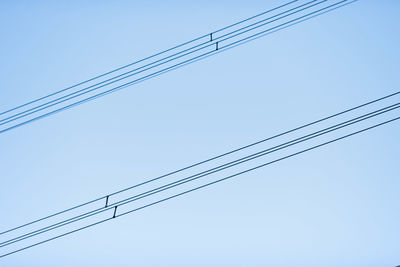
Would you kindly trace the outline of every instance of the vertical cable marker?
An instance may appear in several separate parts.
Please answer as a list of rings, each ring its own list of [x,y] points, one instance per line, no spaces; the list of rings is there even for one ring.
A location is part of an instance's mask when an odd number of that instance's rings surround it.
[[[116,217],[116,213],[118,206],[115,206],[114,213],[112,218],[115,218]]]
[[[106,196],[106,200],[105,209],[108,205],[109,195]]]

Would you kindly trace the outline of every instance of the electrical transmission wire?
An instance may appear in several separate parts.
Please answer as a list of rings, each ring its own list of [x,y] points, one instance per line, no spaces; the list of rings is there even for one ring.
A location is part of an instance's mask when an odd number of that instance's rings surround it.
[[[63,99],[67,98],[73,95],[110,81],[112,82],[105,84],[108,85],[117,82],[117,81],[131,77],[131,75],[121,78],[116,81],[112,81],[125,75],[133,72],[132,76],[145,71],[164,64],[186,55],[191,54],[198,51],[215,45],[215,43],[210,44],[210,41],[216,41],[222,38],[247,28],[258,24],[262,22],[278,16],[307,5],[311,3],[316,2],[318,0],[313,0],[299,6],[280,13],[239,29],[233,31],[213,39],[212,38],[212,32],[210,35],[212,40],[207,41],[171,55],[155,61],[130,71],[124,73],[82,89],[72,93],[50,101],[33,108],[24,111],[13,115],[4,119],[0,119],[0,126],[6,124],[15,120],[26,116],[42,110],[42,109],[36,110],[39,108],[46,106],[45,109],[49,107],[47,105],[56,102]],[[200,49],[193,51],[178,57],[173,58],[174,56],[178,55],[191,50],[198,47],[202,47]],[[290,15],[295,14],[299,12],[305,10],[303,9],[284,16],[277,19],[278,20]],[[271,23],[271,21],[266,23],[258,26],[251,29],[250,30],[256,29],[267,24]],[[169,58],[173,59],[163,62],[154,66],[153,65]],[[92,90],[97,90],[105,86],[104,84],[103,86],[97,87]],[[320,4],[328,0],[324,0],[315,4],[315,5]],[[236,36],[237,35],[223,39],[226,40]],[[244,32],[237,34],[240,35],[246,32]],[[143,68],[150,66],[152,66],[145,69]],[[305,8],[313,7],[314,5],[311,6]],[[135,72],[135,71],[141,70],[139,72]],[[89,93],[86,92],[82,94]],[[202,45],[206,44],[206,46]]]
[[[38,106],[19,113],[13,115],[7,118],[0,120],[0,126],[9,123],[13,121],[27,116],[42,110],[54,106],[52,105],[47,105],[56,102],[54,105],[58,104],[71,99],[98,89],[110,84],[114,83],[120,80],[125,79],[131,76],[166,63],[167,63],[178,58],[176,58],[166,61],[151,67],[129,75],[119,79],[106,84],[104,84],[91,90],[87,91],[86,90],[103,83],[140,69],[158,62],[169,58],[205,44],[210,43],[207,41],[193,47],[174,54],[165,58],[156,61],[136,69],[124,73],[115,77],[77,91],[67,95]],[[193,51],[178,57],[179,58],[185,55],[190,54],[202,49],[215,45],[214,44],[209,44]],[[243,28],[224,35],[219,37],[214,40],[224,37],[230,34],[246,28],[255,24],[259,23],[259,22],[246,26]],[[317,5],[327,1],[328,0],[324,0],[311,6]],[[82,91],[86,91],[81,94],[70,97],[69,96],[82,92]],[[316,0],[307,3],[299,6],[300,7],[316,1]],[[276,15],[263,20],[261,22],[277,16]],[[294,14],[305,9],[302,9],[290,14]],[[231,38],[236,36],[236,35],[224,39],[223,41]],[[285,13],[289,11],[286,11],[279,14],[278,15]],[[244,32],[237,34],[238,35],[243,34]],[[256,27],[264,26],[264,24]],[[298,7],[289,10],[297,9]],[[270,21],[265,24],[271,23]],[[281,17],[276,20],[283,18]],[[311,8],[310,7],[305,8]]]
[[[0,248],[7,246],[61,227],[87,218],[127,204],[181,185],[201,178],[221,171],[232,167],[261,157],[298,144],[326,134],[375,117],[394,110],[400,108],[400,102],[362,115],[357,117],[317,131],[292,140],[284,143],[258,152],[218,166],[196,174],[150,190],[119,201],[111,204],[106,203],[104,207],[95,209],[91,211],[45,227],[19,236],[0,243]]]
[[[144,61],[166,53],[186,45],[202,39],[214,34],[233,27],[241,24],[253,19],[269,13],[287,6],[293,3],[301,1],[299,0],[294,0],[279,6],[253,16],[222,28],[213,32],[209,34],[203,35],[173,47],[157,53],[142,59],[117,68],[107,72],[84,81],[78,83],[66,88],[33,100],[10,109],[0,112],[0,115],[3,115],[31,104],[38,102],[42,100],[61,93],[72,89],[81,85],[103,77],[129,67],[135,65]]]
[[[373,104],[387,99],[392,98],[400,94],[400,91],[393,93],[385,96],[351,108],[340,112],[306,124],[273,136],[268,138],[266,138],[250,144],[210,158],[174,171],[168,173],[152,179],[147,180],[143,182],[123,189],[101,197],[78,205],[73,207],[50,215],[27,223],[5,231],[1,232],[0,235],[2,235],[45,220],[78,208],[83,207],[96,202],[100,201],[104,201],[108,202],[109,197],[113,196],[132,189],[164,178],[181,172],[195,167],[215,160],[229,155],[240,151],[260,144],[265,142],[288,134],[311,126],[325,121],[361,108],[366,107]],[[390,108],[397,106],[395,104],[394,106],[390,106]],[[0,247],[1,245],[6,242],[1,242]],[[381,111],[385,109],[381,109]]]
[[[0,243],[0,248],[25,240],[61,227],[110,210],[114,210],[113,216],[103,220],[16,250],[0,255],[1,258],[73,233],[113,219],[163,202],[232,178],[298,155],[317,148],[352,136],[400,119],[400,116],[380,123],[300,151],[236,173],[185,191],[119,214],[117,214],[117,208],[137,200],[151,196],[167,190],[261,157],[349,126],[375,117],[400,108],[400,102],[362,115],[278,145],[201,172],[110,204],[108,203],[109,197],[177,173],[231,154],[281,136],[371,104],[394,96],[400,93],[400,91],[369,102],[293,129],[200,162],[152,179],[97,199],[79,205],[19,226],[0,233],[0,235],[11,232],[101,200],[106,201],[105,206],[22,235],[13,238]],[[7,131],[88,101],[166,72],[191,63],[214,54],[259,37],[269,32],[274,32],[293,25],[308,19],[352,3],[356,1],[343,0],[270,28],[225,45],[220,45],[220,43],[273,22],[328,1],[324,0],[320,1],[314,0],[288,10],[276,15],[215,38],[214,34],[225,29],[238,25],[243,22],[297,2],[293,1],[221,29],[210,34],[193,40],[196,40],[209,36],[210,41],[179,52],[136,69],[126,72],[115,77],[50,101],[0,120],[0,126],[7,124],[72,99],[143,72],[204,49],[215,45],[215,50],[210,51],[140,78],[118,86],[103,92],[52,111],[11,127],[1,130],[0,133]],[[112,73],[185,45],[194,41],[192,40],[139,61],[130,64],[93,78],[6,111],[0,114],[6,114],[69,90]],[[303,8],[264,24],[256,25],[299,8]],[[147,65],[152,67],[144,69]],[[181,55],[174,58],[170,58],[177,55]],[[207,44],[204,48],[200,46]],[[194,51],[190,50],[200,47]]]
[[[42,108],[38,110],[36,109],[61,99],[65,99],[62,101],[70,100],[65,98],[71,95],[70,93],[69,95],[59,98],[38,106],[16,114],[2,120],[0,120],[0,125],[2,125],[6,124],[15,120],[32,114],[33,113],[37,112],[52,106],[47,106]],[[215,39],[214,40],[214,41],[230,34],[246,28],[255,24],[259,23],[260,22],[256,22],[243,28],[221,36]],[[313,5],[289,14],[290,15],[311,7],[315,5],[320,4],[324,2],[326,2],[326,0],[324,0]],[[175,54],[167,57],[168,58],[186,51],[191,49],[193,48],[190,48]],[[117,76],[113,78],[106,80],[107,81],[111,80],[125,74],[132,72],[132,71],[130,71],[123,74]],[[89,86],[91,87],[88,87],[73,93],[71,94],[75,94],[94,86]],[[313,2],[315,2],[315,0],[310,2],[309,2],[299,6],[300,7],[307,5]],[[281,13],[279,15],[298,8],[299,7],[297,7]],[[235,36],[231,36],[222,40],[221,42],[236,36],[235,34]],[[208,44],[208,45],[200,49],[203,49],[213,45],[214,44]],[[160,61],[161,60],[156,60],[158,61],[145,65],[146,66],[151,65],[155,63]],[[271,22],[271,21],[267,22],[267,23],[260,25],[254,28],[257,28]],[[261,21],[267,20],[276,16],[278,16],[276,15],[271,17],[270,17]],[[134,70],[133,71],[143,68],[145,66],[143,66],[139,68]],[[164,62],[157,65],[155,65],[157,66],[161,64],[165,64],[167,62]],[[189,53],[189,54],[198,51],[196,50]],[[239,35],[245,33],[243,32],[238,34],[236,35]],[[99,83],[94,85],[97,85],[103,83],[103,82]],[[197,44],[194,48],[200,46],[198,45]],[[98,87],[93,90],[95,90],[99,89],[99,87]],[[137,73],[137,72],[133,74],[132,75],[138,74]],[[282,17],[281,17],[277,19],[282,19]],[[288,16],[289,15],[285,15],[284,17]],[[123,79],[127,78],[128,77],[124,77]],[[117,81],[113,81],[112,83],[116,82]],[[56,104],[60,103],[61,102],[57,102]],[[206,43],[204,43],[200,44],[201,45]],[[154,66],[150,68],[156,67]],[[162,59],[163,60],[167,58]],[[101,86],[102,87],[105,85]],[[87,93],[89,92],[84,92]]]
[[[198,190],[233,178],[256,170],[261,168],[293,157],[315,149],[350,137],[373,129],[398,120],[400,119],[400,117],[395,117],[395,118],[367,127],[349,134],[343,135],[339,137],[310,147],[288,155],[256,166],[219,179],[191,189],[162,199],[130,210],[117,215],[116,212],[118,206],[115,206],[115,210],[113,216],[91,224],[68,232],[25,247],[0,255],[0,258],[2,258],[22,251],[31,248],[48,242],[59,238],[105,222],[128,214],[132,213],[169,200],[179,197]]]
[[[0,247],[4,247],[12,244],[61,227],[71,223],[76,222],[95,215],[115,208],[114,217],[117,207],[125,205],[132,202],[161,192],[189,182],[212,174],[223,170],[280,150],[334,131],[388,112],[396,109],[400,107],[400,102],[399,102],[362,115],[357,117],[306,135],[267,149],[258,152],[218,166],[196,174],[150,190],[145,192],[119,201],[108,205],[108,198],[111,194],[107,196],[105,207],[96,209],[85,213],[34,231],[5,241],[0,243]],[[334,117],[338,114],[342,114],[394,96],[400,92],[397,92],[390,95],[385,96],[344,111],[335,114],[314,122],[307,124],[311,125],[319,121]],[[266,140],[283,135],[293,130],[291,130],[263,140]],[[24,227],[24,226],[20,226],[13,229],[18,229]],[[296,127],[300,129],[307,126]],[[2,233],[13,231],[12,229]],[[46,217],[49,218],[54,215],[48,216]],[[34,222],[25,225],[25,226],[34,223]],[[255,144],[255,143],[248,145],[249,146]],[[232,152],[228,152],[224,154],[231,153]]]
[[[371,105],[394,97],[400,94],[400,91],[398,91],[393,93],[373,100],[362,104],[314,121],[294,128],[270,137],[263,139],[241,147],[218,155],[196,163],[190,165],[168,173],[145,181],[140,183],[123,189],[98,198],[94,199],[64,210],[24,224],[2,232],[0,232],[0,236],[1,235],[23,228],[42,221],[62,214],[100,201],[106,201],[110,197],[127,191],[159,180],[182,172],[193,168],[216,160],[241,151],[246,149],[289,134],[300,130],[323,122],[328,120]]]
[[[174,69],[194,62],[205,57],[209,56],[266,33],[284,28],[294,23],[327,11],[333,9],[349,4],[356,1],[343,0],[293,19],[238,40],[222,46],[221,43],[259,28],[297,13],[321,4],[329,0],[324,0],[317,2],[313,0],[280,13],[228,33],[218,37],[212,37],[216,33],[222,30],[232,27],[232,25],[214,32],[210,34],[211,40],[207,41],[153,62],[143,66],[98,83],[61,97],[57,98],[45,103],[10,116],[0,120],[0,126],[8,124],[17,120],[23,119],[38,112],[40,112],[94,91],[154,68],[211,47],[215,47],[215,49],[196,56],[139,78],[78,101],[72,103],[57,109],[16,124],[0,130],[0,134],[48,116],[81,104],[132,85],[154,77]],[[272,10],[281,8],[297,1],[293,1]],[[4,114],[10,111],[18,109],[18,107],[2,113]],[[19,106],[24,108],[28,103]],[[244,20],[247,21],[260,15]],[[235,26],[244,21],[233,24]],[[39,100],[47,98],[47,95]],[[129,66],[136,64],[132,62]],[[186,42],[178,47],[190,42]],[[283,14],[287,14],[280,17],[278,17]],[[68,90],[64,88],[62,91]],[[270,12],[268,11],[261,14]]]

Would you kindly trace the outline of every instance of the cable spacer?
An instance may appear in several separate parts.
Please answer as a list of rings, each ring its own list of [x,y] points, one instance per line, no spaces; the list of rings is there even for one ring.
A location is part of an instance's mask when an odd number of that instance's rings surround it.
[[[105,207],[109,206],[108,205],[109,196],[106,196],[106,200]]]
[[[116,213],[117,209],[118,206],[115,206],[114,211],[113,217],[111,218],[115,218],[116,217]]]

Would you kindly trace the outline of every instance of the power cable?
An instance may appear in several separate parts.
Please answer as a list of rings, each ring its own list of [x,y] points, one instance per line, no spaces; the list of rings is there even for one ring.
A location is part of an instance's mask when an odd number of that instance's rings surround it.
[[[162,199],[142,206],[125,212],[117,215],[114,212],[112,217],[91,224],[74,230],[51,238],[45,240],[10,252],[5,254],[0,255],[0,258],[2,258],[22,251],[31,248],[48,242],[59,238],[94,226],[119,217],[135,212],[178,197],[221,182],[256,170],[261,168],[293,157],[315,149],[350,137],[373,129],[395,121],[400,119],[400,116],[392,119],[383,122],[346,135],[340,137],[311,147],[289,155],[257,166],[225,177],[215,181],[211,182],[177,194]]]
[[[53,230],[71,223],[76,222],[109,210],[138,200],[164,191],[203,177],[207,176],[226,169],[266,155],[306,141],[360,122],[369,119],[396,109],[400,107],[400,102],[395,104],[394,104],[354,118],[323,129],[303,136],[284,143],[258,152],[218,166],[191,176],[184,178],[137,195],[130,197],[107,206],[108,199],[105,207],[96,209],[91,211],[57,223],[37,230],[14,238],[0,243],[0,248],[32,237]]]
[[[166,53],[186,45],[207,37],[211,34],[214,34],[246,22],[255,18],[266,14],[284,7],[301,0],[295,0],[271,9],[235,23],[215,31],[209,34],[203,35],[173,47],[157,53],[142,59],[112,70],[84,81],[78,83],[66,88],[44,96],[15,107],[0,113],[0,115],[3,115],[31,104],[38,102],[42,100],[69,90],[84,84],[100,78],[113,73],[144,61]]]
[[[373,100],[362,104],[331,115],[300,126],[267,138],[258,141],[224,153],[218,155],[182,168],[157,177],[153,178],[132,186],[123,189],[98,198],[75,206],[64,210],[27,223],[2,232],[0,234],[1,235],[11,232],[56,216],[73,210],[79,208],[83,207],[101,200],[104,201],[110,197],[127,191],[150,183],[190,169],[204,164],[221,158],[268,141],[300,130],[325,121],[348,113],[394,97],[400,94],[400,91],[398,91],[393,93]]]
[[[215,46],[217,42],[222,42],[245,33],[286,17],[297,13],[327,1],[328,0],[323,0],[313,5],[268,22],[245,31],[223,39],[223,40],[218,41],[218,39],[228,36],[231,34],[246,28],[252,25],[258,24],[260,22],[257,22],[216,38],[211,43],[208,41],[197,45],[153,62],[103,81],[63,96],[29,109],[0,120],[0,126],[1,126],[49,108],[65,102],[78,97],[92,92],[107,86],[126,79],[141,73],[152,69],[186,56],[210,47]],[[261,22],[285,13],[291,10],[297,9],[298,7],[294,8],[263,20]],[[299,6],[300,7],[307,5],[316,1],[314,0]],[[175,56],[191,50],[192,51],[176,57]],[[134,81],[135,82],[142,79],[141,78]],[[155,63],[159,64],[154,65]]]
[[[180,66],[189,64],[199,59],[209,55],[214,54],[219,50],[226,49],[241,42],[248,40],[262,34],[264,34],[269,31],[275,30],[281,27],[313,15],[317,13],[348,1],[349,0],[344,0],[331,5],[289,21],[250,36],[220,47],[213,50],[166,68],[147,75],[143,77],[110,89],[87,98],[38,116],[28,120],[9,127],[2,130],[0,130],[0,134],[5,132],[27,124],[40,119],[59,112],[92,100],[110,93],[159,75]],[[50,102],[52,103],[43,107],[37,109],[37,107],[30,109],[32,112],[25,111],[17,114],[24,114],[20,116],[14,115],[8,118],[12,118],[4,123],[6,117],[0,125],[4,125],[16,120],[26,117],[35,113],[81,96],[103,87],[109,85],[137,74],[135,73],[127,76],[80,93],[66,98],[62,97],[60,101],[53,100]],[[234,35],[217,42],[218,43],[222,42],[249,31],[250,29]],[[180,56],[179,58],[198,51],[204,48],[200,48]],[[164,62],[139,72],[141,72],[166,63]],[[208,47],[214,45],[215,43],[205,46]],[[323,1],[315,4],[313,6],[321,3],[328,0]],[[263,26],[265,24],[257,26],[258,27]],[[301,9],[303,10],[310,7],[308,7]],[[52,101],[56,101],[54,104]],[[300,10],[295,12],[302,11]],[[174,60],[177,58],[168,61]]]

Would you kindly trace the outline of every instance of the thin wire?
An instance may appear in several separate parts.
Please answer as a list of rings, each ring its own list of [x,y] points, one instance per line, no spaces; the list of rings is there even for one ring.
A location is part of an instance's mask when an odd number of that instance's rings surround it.
[[[84,84],[120,70],[126,68],[144,61],[173,50],[201,39],[209,36],[209,33],[201,36],[173,47],[163,51],[159,52],[148,57],[142,59],[123,66],[110,71],[92,78],[76,84],[69,87],[47,95],[26,103],[10,109],[0,113],[0,115],[3,115],[26,106],[37,102],[55,95],[71,89],[83,84]],[[230,25],[222,28],[213,32],[213,34],[235,26],[243,23],[255,18],[266,14],[284,7],[299,1],[300,0],[295,0],[263,12],[251,17]]]
[[[120,215],[116,216],[117,217],[124,215],[128,213],[132,212],[134,211],[130,211],[125,213],[124,213]],[[165,200],[173,198],[174,197],[169,197],[169,198],[162,200],[162,201],[166,201]],[[106,220],[101,221],[103,222],[108,220],[110,219],[106,219]],[[144,207],[137,209],[134,210],[138,210],[143,208]],[[94,225],[102,222],[99,222],[97,223],[91,225]],[[193,190],[189,190],[192,191],[197,190],[195,189]],[[156,202],[158,203],[161,202],[161,201],[160,201]],[[150,204],[153,205],[157,203],[154,203],[152,203],[154,204]],[[178,195],[180,195],[184,194],[182,193],[180,194]],[[147,205],[145,206],[149,206],[151,205]],[[187,193],[190,191],[185,192]],[[86,228],[88,227],[83,227]],[[39,242],[42,243],[44,242]],[[398,119],[397,117],[396,119]],[[215,183],[214,181],[213,183]],[[203,185],[202,187],[204,187]],[[82,227],[81,229],[83,229]],[[75,232],[74,230],[73,232]]]
[[[33,114],[64,102],[100,89],[104,87],[115,83],[149,70],[194,53],[213,46],[218,42],[222,42],[237,36],[284,18],[325,2],[328,0],[321,1],[315,4],[291,13],[250,29],[243,32],[219,41],[218,40],[239,31],[281,15],[291,11],[310,4],[318,0],[313,0],[306,3],[257,22],[218,37],[214,38],[213,42],[207,41],[171,55],[155,61],[135,69],[126,72],[108,79],[63,96],[15,114],[0,120],[0,126],[1,126]],[[192,50],[191,52],[185,53],[185,52]],[[205,44],[208,44],[202,47],[200,47]],[[200,48],[193,50],[198,47]]]
[[[76,206],[62,211],[28,223],[0,233],[0,235],[4,234],[41,221],[61,214],[75,209],[95,202],[105,198],[131,189],[154,181],[188,169],[205,163],[219,158],[233,153],[241,150],[275,138],[295,131],[309,126],[323,121],[343,114],[354,110],[374,103],[396,95],[400,93],[400,91],[394,93],[361,105],[347,110],[333,115],[316,121],[296,128],[283,133],[254,143],[243,147],[220,155],[209,159],[186,167],[161,176],[130,187],[113,193],[102,197]],[[329,10],[325,12],[329,12]]]
[[[214,53],[216,54],[220,53],[225,52],[234,48],[248,43],[266,36],[280,31],[294,26],[303,22],[307,21],[338,9],[349,5],[358,1],[360,0],[353,0],[351,1],[343,4],[329,9],[319,13],[311,16],[289,24],[269,32],[265,33],[263,33],[253,38],[249,39],[228,47],[220,48]],[[205,59],[214,55],[215,54],[211,54],[203,57],[194,61],[190,63],[192,63]],[[191,65],[188,63],[182,65],[176,68],[178,68],[183,67],[187,65]]]
[[[125,199],[106,206],[62,221],[8,240],[0,243],[0,248],[32,237],[61,227],[69,224],[98,214],[114,208],[117,206],[121,206],[141,199],[164,191],[192,181],[218,172],[232,167],[255,159],[295,145],[323,135],[349,126],[360,122],[394,110],[400,108],[400,102],[395,104],[394,104],[343,122],[295,139],[241,158],[218,166],[196,174],[170,183]]]
[[[320,16],[338,9],[349,5],[359,1],[360,0],[353,0],[351,1],[343,4],[329,9],[327,10],[311,16],[289,24],[276,30],[262,34],[258,35],[258,36],[242,42],[231,46],[227,48],[221,49],[217,52],[223,52],[247,43],[258,39],[276,32],[285,29],[296,25],[309,20]]]
[[[216,54],[217,50],[213,50],[174,65],[137,79],[108,90],[97,94],[87,98],[73,103],[63,107],[44,114],[18,124],[12,126],[2,130],[0,130],[0,134],[22,126],[31,123],[35,121],[57,113],[87,102],[98,98],[108,94],[127,87],[140,82],[159,75],[181,66],[191,63],[195,62],[199,59],[208,56],[206,55]],[[344,2],[349,0],[344,0],[337,3],[313,12],[277,26],[245,38],[223,47],[221,48],[226,48],[233,45],[243,41],[261,34],[264,34],[268,31],[277,29],[277,28],[300,19],[302,19],[307,16],[312,15],[316,13],[336,5]],[[81,93],[77,95],[56,103],[49,106],[48,107],[67,101],[71,99],[79,96],[86,93]],[[86,92],[87,93],[96,89],[92,89]],[[41,108],[35,112],[42,110]],[[30,115],[29,113],[24,116]]]
[[[257,145],[265,142],[288,134],[333,118],[370,105],[398,95],[400,94],[400,90],[396,92],[379,98],[337,113],[300,126],[289,130],[244,146],[199,162],[193,164],[157,177],[129,187],[112,193],[90,201],[83,203],[73,207],[47,216],[30,222],[2,232],[1,231],[0,235],[28,226],[33,224],[56,216],[81,207],[97,202],[104,199],[129,190],[161,179],[181,172],[195,167],[226,156]]]
[[[267,32],[275,29],[292,23],[303,19],[311,15],[313,15],[327,9],[329,9],[333,7],[341,4],[350,0],[341,0],[343,1],[336,2],[336,3],[320,9],[294,19],[279,25],[252,35],[250,36],[234,42],[230,44],[226,45],[220,48],[223,48],[231,46],[249,39],[251,39],[255,37],[263,34]],[[233,36],[229,38],[231,38],[235,37],[235,35]],[[221,40],[221,42],[223,41],[225,40]]]
[[[211,32],[212,34],[220,32],[227,29],[243,23],[255,18],[266,14],[281,8],[287,6],[291,4],[300,1],[298,0],[294,1],[292,1],[275,8],[265,12],[259,14],[251,17],[247,19],[241,21],[230,25],[230,26],[225,27],[213,32]],[[210,36],[208,35],[207,35],[205,36]]]
[[[395,121],[400,119],[400,117],[396,117],[396,118],[389,120],[383,122],[346,135],[340,137],[311,147],[289,155],[254,167],[220,179],[177,194],[171,196],[151,203],[131,210],[109,218],[100,221],[80,228],[74,230],[34,244],[29,246],[24,247],[20,249],[9,252],[0,256],[2,258],[16,253],[48,242],[70,234],[80,231],[99,224],[103,223],[112,219],[120,217],[155,205],[187,194],[198,190],[221,182],[244,174],[261,168],[293,157],[315,149],[344,139],[367,131],[384,125]]]
[[[114,217],[116,218],[142,209],[159,203],[188,193],[209,186],[223,181],[255,170],[272,164],[281,161],[295,156],[309,151],[323,146],[329,144],[346,138],[372,129],[397,120],[400,119],[400,117],[396,117],[396,118],[389,120],[383,122],[363,129],[343,136],[323,143],[304,150],[300,151],[278,159],[269,162],[240,172],[226,177],[206,184],[184,192],[172,196],[152,203],[146,205],[123,213]]]

